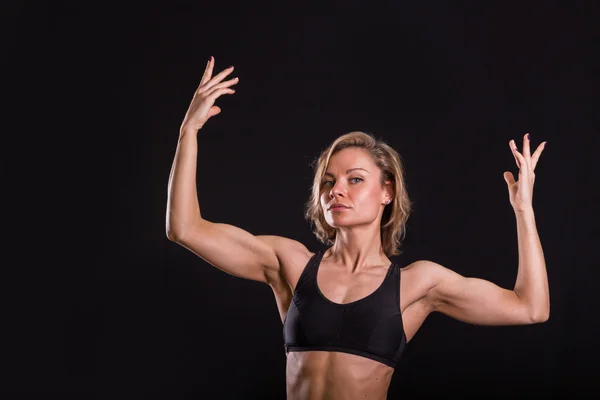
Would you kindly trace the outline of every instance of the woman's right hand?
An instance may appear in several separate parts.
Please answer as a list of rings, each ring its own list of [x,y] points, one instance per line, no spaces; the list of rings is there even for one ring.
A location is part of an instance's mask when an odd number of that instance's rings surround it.
[[[229,87],[239,82],[237,77],[224,82],[220,82],[234,70],[233,65],[211,78],[214,66],[214,59],[212,56],[208,62],[199,86],[195,93],[181,126],[181,131],[188,128],[197,130],[201,128],[209,118],[220,113],[221,109],[214,105],[216,99],[224,94],[232,94],[236,92]]]

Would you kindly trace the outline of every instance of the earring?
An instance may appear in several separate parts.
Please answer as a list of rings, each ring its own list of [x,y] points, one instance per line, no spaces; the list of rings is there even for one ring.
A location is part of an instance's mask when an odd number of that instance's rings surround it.
[[[389,204],[390,202],[390,200],[385,200],[385,204]]]

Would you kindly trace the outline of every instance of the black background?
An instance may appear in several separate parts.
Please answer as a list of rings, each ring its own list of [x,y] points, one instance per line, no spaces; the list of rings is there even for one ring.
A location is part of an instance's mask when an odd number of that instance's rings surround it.
[[[167,183],[181,122],[210,55],[215,57],[217,72],[232,64],[239,79],[235,95],[221,97],[217,103],[223,110],[198,133],[198,193],[204,219],[233,224],[256,234],[275,234],[299,240],[313,251],[322,248],[302,215],[311,184],[310,162],[336,137],[351,130],[364,130],[394,146],[405,162],[409,195],[415,203],[401,255],[392,259],[403,265],[422,258],[435,261],[462,274],[488,279],[507,288],[514,284],[518,260],[515,220],[502,172],[519,173],[507,143],[514,138],[521,149],[523,134],[531,133],[533,150],[543,141],[549,142],[535,171],[534,210],[547,265],[551,294],[551,318],[544,324],[510,327],[474,327],[435,313],[429,317],[409,345],[390,387],[389,398],[414,398],[447,393],[575,396],[598,392],[598,326],[597,188],[599,41],[597,2],[388,2],[324,3],[314,10],[262,3],[167,3],[126,8],[67,2],[6,2],[4,32],[7,99],[17,126],[6,137],[17,145],[5,148],[22,180],[9,168],[10,194],[26,212],[7,212],[16,223],[9,233],[19,256],[8,271],[18,273],[22,287],[8,283],[6,310],[4,391],[79,393],[78,398],[128,399],[159,398],[283,399],[285,395],[285,361],[281,323],[271,290],[265,285],[228,276],[165,237]]]

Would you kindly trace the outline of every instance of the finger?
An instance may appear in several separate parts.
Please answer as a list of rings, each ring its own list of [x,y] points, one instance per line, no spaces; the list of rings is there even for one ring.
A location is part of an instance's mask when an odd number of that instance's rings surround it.
[[[210,93],[209,97],[213,99],[213,101],[217,99],[219,97],[224,94],[231,94],[235,93],[235,90],[230,88],[220,88]]]
[[[225,87],[229,87],[238,83],[240,78],[236,77],[234,78],[220,83],[216,85],[215,85],[205,92],[206,95],[210,95],[214,90],[220,89]]]
[[[210,118],[214,116],[219,114],[221,112],[221,108],[217,106],[212,106],[209,111],[208,116],[208,118]]]
[[[505,182],[510,186],[514,184],[516,182],[512,173],[508,171],[505,171],[503,175]]]
[[[233,72],[234,67],[232,66],[231,66],[226,69],[222,71],[207,82],[198,90],[199,93],[203,93],[207,91],[215,85],[222,81],[225,77]]]
[[[519,160],[517,156],[518,152],[518,150],[514,141],[515,140],[511,140],[509,143],[509,148],[510,146],[513,155],[515,159],[516,164],[519,169],[521,168],[521,165]]]
[[[515,145],[515,148],[513,149],[513,153],[518,162],[519,169],[520,171],[518,172],[528,172],[528,165],[523,155],[517,150]]]
[[[542,142],[544,143],[540,144],[534,153],[531,157],[531,165],[533,170],[534,170],[541,155],[545,147],[546,142]]]
[[[526,133],[523,138],[523,149],[522,154],[524,159],[529,167],[530,169],[531,167],[530,162],[531,158],[530,147],[530,137],[529,133]]]
[[[208,62],[204,73],[199,86],[199,89],[211,78],[214,66],[214,59],[211,55]]]

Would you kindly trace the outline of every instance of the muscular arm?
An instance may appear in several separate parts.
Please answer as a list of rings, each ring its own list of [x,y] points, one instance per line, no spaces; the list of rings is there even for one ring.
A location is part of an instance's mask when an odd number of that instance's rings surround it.
[[[208,221],[202,218],[198,200],[196,179],[197,157],[197,129],[183,129],[180,134],[175,157],[169,178],[166,224],[168,238],[184,247],[215,267],[231,275],[268,284],[279,291],[285,281],[281,261],[282,255],[308,252],[304,245],[294,240],[285,237],[264,235],[256,236],[236,226]]]
[[[167,235],[170,240],[174,240],[191,225],[197,224],[201,221],[201,217],[196,188],[196,170],[198,146],[197,145],[197,129],[185,128],[180,131],[174,159],[169,176],[167,204],[166,227]]]
[[[232,275],[265,283],[277,279],[279,268],[279,263],[273,247],[249,233],[235,226],[207,221],[201,217],[196,187],[197,149],[197,129],[185,128],[180,131],[177,148],[169,179],[166,224],[168,238],[191,251],[212,265]]]
[[[308,251],[301,243],[287,238],[272,236],[255,236],[244,230],[232,225],[211,222],[202,218],[198,201],[196,175],[198,147],[198,132],[209,118],[220,113],[221,109],[213,104],[220,95],[235,93],[230,87],[237,82],[237,78],[222,82],[223,79],[233,71],[233,67],[229,67],[213,77],[214,58],[210,58],[199,86],[194,95],[180,129],[175,155],[169,177],[166,217],[166,229],[168,238],[193,252],[210,264],[232,275],[269,284],[274,290],[285,291],[282,279],[282,255],[295,251]]]
[[[533,210],[516,211],[519,257],[518,272],[513,290],[502,288],[491,282],[481,279],[464,277],[438,264],[428,261],[419,261],[425,273],[430,275],[434,283],[427,296],[433,311],[438,311],[461,321],[482,325],[509,325],[537,323],[546,321],[549,317],[549,293],[546,269],[542,248],[536,228]]]

